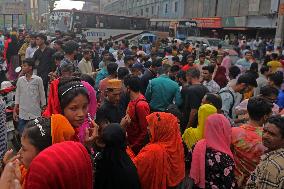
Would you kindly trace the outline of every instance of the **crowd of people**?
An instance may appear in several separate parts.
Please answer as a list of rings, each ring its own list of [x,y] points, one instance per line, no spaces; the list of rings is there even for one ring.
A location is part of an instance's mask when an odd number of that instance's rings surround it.
[[[0,181],[0,188],[47,189],[93,189],[170,189],[210,188],[215,189],[243,188],[254,189],[284,188],[284,117],[284,113],[283,68],[281,52],[267,52],[264,61],[260,61],[248,47],[239,53],[239,59],[235,63],[230,56],[230,51],[219,46],[215,49],[198,49],[189,44],[179,44],[174,41],[163,49],[160,40],[148,46],[129,46],[127,41],[100,41],[92,44],[56,30],[56,39],[50,40],[43,34],[14,33],[6,35],[2,61],[7,67],[1,71],[1,80],[17,80],[13,116],[21,141],[21,148],[18,152],[14,150],[7,150],[7,136],[0,140],[2,173]],[[0,136],[5,134],[5,116],[0,116]],[[14,72],[17,66],[21,66],[21,73]],[[0,115],[5,114],[5,108],[1,108]]]

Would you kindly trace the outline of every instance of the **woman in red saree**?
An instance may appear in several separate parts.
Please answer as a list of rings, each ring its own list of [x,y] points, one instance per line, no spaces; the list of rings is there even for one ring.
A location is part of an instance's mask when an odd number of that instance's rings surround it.
[[[154,112],[146,117],[149,125],[148,125],[150,137],[150,143],[144,147],[134,159],[134,162],[137,168],[138,173],[140,180],[142,189],[165,189],[168,187],[174,187],[178,185],[184,179],[185,175],[184,152],[180,130],[177,118],[173,115],[169,113],[159,112]]]

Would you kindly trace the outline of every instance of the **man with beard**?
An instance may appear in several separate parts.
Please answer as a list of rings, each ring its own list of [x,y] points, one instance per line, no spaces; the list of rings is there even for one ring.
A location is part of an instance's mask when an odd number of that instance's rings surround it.
[[[242,99],[242,94],[252,90],[255,87],[257,87],[257,83],[255,78],[253,74],[249,73],[245,73],[240,76],[237,81],[235,85],[225,87],[220,90],[219,95],[221,96],[222,100],[222,110],[224,114],[230,121],[232,125],[233,126],[238,123],[242,122],[244,120],[238,120],[236,119],[236,115],[234,111],[236,106],[239,105]]]
[[[274,116],[269,118],[267,123],[263,129],[263,135],[262,137],[263,145],[269,149],[266,152],[262,157],[260,162],[257,166],[255,170],[251,175],[247,183],[246,188],[249,189],[253,189],[257,188],[261,189],[276,188],[284,188],[284,173],[283,169],[284,159],[284,118],[278,115],[279,116]]]
[[[121,126],[125,127],[127,132],[127,137],[130,148],[132,149],[135,154],[138,154],[139,152],[144,146],[148,141],[147,132],[147,128],[148,124],[146,118],[150,113],[150,108],[148,102],[147,102],[145,97],[140,93],[140,78],[132,75],[126,78],[125,78],[124,82],[126,89],[127,87],[127,92],[130,98],[130,101],[127,108],[126,115],[122,120],[121,122]]]
[[[120,103],[120,98],[122,90],[122,81],[117,79],[111,79],[107,81],[106,92],[106,97],[97,112],[96,117],[96,122],[99,124],[108,122],[109,123],[120,123],[125,114],[122,109]]]
[[[37,49],[36,40],[36,36],[33,34],[31,34],[30,37],[30,43],[28,48],[26,49],[25,58],[33,58],[33,56],[35,52]]]

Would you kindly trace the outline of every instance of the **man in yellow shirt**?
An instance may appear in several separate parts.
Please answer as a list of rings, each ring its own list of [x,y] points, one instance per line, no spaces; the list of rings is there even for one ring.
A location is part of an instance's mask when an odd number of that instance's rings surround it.
[[[271,56],[271,61],[267,63],[267,67],[268,65],[271,69],[272,73],[276,72],[278,70],[276,69],[282,68],[282,64],[278,61],[278,57],[277,53],[272,53]]]

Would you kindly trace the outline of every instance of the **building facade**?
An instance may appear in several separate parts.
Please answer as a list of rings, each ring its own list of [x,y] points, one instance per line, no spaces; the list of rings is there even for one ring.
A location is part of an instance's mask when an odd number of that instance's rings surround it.
[[[184,14],[184,0],[116,0],[105,5],[104,8],[104,12],[114,14],[128,15],[155,18],[182,18]]]

